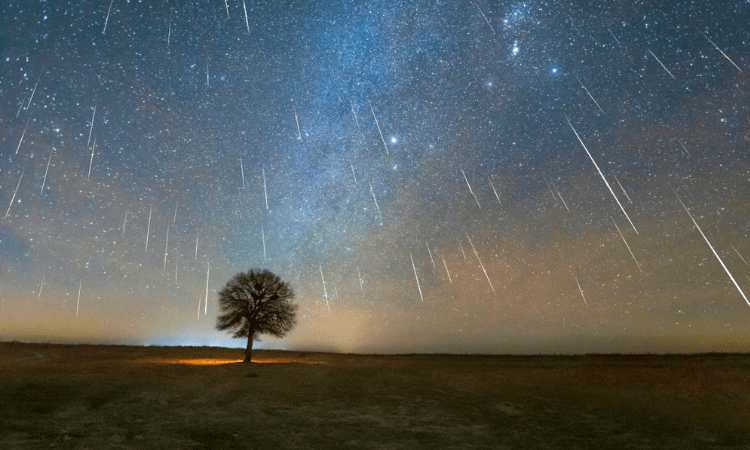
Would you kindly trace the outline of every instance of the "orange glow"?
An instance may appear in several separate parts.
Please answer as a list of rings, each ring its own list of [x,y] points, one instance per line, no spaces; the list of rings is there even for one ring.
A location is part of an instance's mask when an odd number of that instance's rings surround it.
[[[204,365],[213,365],[232,364],[242,362],[244,361],[241,359],[225,359],[206,358],[184,359],[176,359],[165,358],[161,359],[152,359],[144,360],[145,363],[164,364]],[[272,358],[274,359],[265,358],[261,360],[254,360],[251,362],[264,364],[271,363],[287,363],[300,362],[296,360],[288,358]]]

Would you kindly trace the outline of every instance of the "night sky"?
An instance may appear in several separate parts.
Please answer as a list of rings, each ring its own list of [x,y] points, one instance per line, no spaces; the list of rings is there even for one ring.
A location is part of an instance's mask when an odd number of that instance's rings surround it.
[[[259,347],[354,352],[448,352],[525,353],[750,351],[750,190],[750,2],[653,2],[335,1],[59,1],[2,1],[0,21],[0,339],[43,342],[245,346],[215,328],[218,290],[237,272],[266,267],[290,283],[297,295],[298,324],[285,339],[264,338]]]

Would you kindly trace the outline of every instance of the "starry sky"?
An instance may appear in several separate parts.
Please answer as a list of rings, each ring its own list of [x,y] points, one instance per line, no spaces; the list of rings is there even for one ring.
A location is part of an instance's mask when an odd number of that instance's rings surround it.
[[[266,267],[291,284],[297,295],[298,323],[285,339],[263,338],[260,348],[362,352],[540,353],[750,351],[750,222],[750,2],[604,2],[360,0],[349,1],[163,0],[12,1],[0,6],[0,339],[40,342],[245,346],[216,329],[217,292],[236,272]]]

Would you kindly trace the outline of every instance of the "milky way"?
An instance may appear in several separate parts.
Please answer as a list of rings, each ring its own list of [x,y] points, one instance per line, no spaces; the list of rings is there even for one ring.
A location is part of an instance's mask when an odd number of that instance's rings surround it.
[[[7,212],[0,222],[0,339],[61,342],[209,345],[244,345],[215,330],[218,290],[237,272],[264,266],[289,282],[297,294],[298,326],[283,340],[265,339],[260,347],[367,352],[608,352],[749,351],[750,310],[740,289],[750,290],[750,238],[750,111],[750,4],[735,2],[669,2],[661,6],[615,2],[380,2],[104,1],[6,2],[0,8],[0,205]]]

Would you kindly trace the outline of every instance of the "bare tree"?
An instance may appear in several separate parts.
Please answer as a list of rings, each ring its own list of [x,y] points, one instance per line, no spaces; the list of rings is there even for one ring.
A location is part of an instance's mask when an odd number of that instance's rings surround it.
[[[231,279],[227,283],[219,293],[219,304],[222,314],[218,317],[216,328],[220,330],[232,330],[233,338],[248,337],[244,362],[251,362],[253,340],[259,340],[260,334],[269,334],[276,337],[283,337],[292,327],[296,322],[296,314],[297,306],[291,302],[295,295],[290,286],[276,275],[265,269],[251,269],[244,273],[238,273]]]

